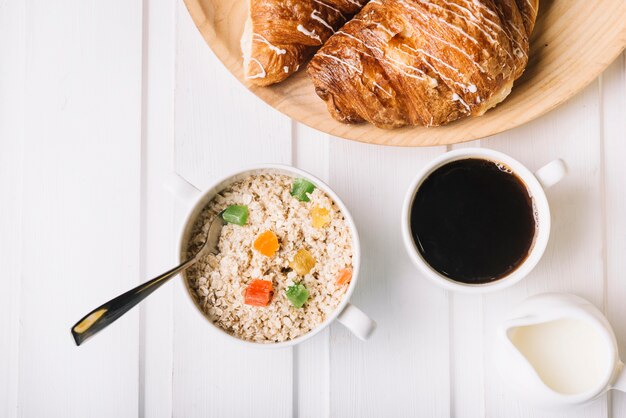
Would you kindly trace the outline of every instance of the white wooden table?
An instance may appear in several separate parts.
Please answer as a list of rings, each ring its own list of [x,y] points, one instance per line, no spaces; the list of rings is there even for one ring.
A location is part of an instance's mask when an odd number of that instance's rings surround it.
[[[570,166],[570,175],[549,193],[554,219],[551,242],[545,256],[531,276],[509,290],[479,297],[451,294],[430,284],[414,269],[402,247],[398,217],[405,189],[418,168],[446,148],[408,149],[375,147],[332,138],[286,119],[251,95],[228,74],[204,43],[180,0],[29,0],[0,0],[0,417],[382,417],[626,417],[626,395],[614,392],[577,411],[558,414],[535,410],[504,393],[490,362],[489,341],[495,325],[510,306],[533,294],[548,291],[576,292],[605,311],[615,329],[624,357],[626,353],[626,65],[624,54],[595,82],[560,108],[521,128],[470,144],[505,151],[534,169],[559,156]],[[365,264],[353,301],[378,321],[379,327],[371,341],[363,344],[337,324],[295,349],[249,350],[209,336],[199,315],[184,301],[181,282],[169,283],[138,308],[80,348],[75,347],[68,331],[73,323],[91,308],[174,265],[177,230],[185,209],[160,186],[169,173],[176,172],[200,188],[231,169],[262,161],[294,164],[328,181],[350,207],[362,235]]]

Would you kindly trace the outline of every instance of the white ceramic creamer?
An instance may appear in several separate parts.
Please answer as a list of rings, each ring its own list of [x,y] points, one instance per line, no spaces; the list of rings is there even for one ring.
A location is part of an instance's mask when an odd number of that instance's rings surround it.
[[[548,408],[559,408],[579,405],[592,400],[610,389],[626,390],[626,373],[618,355],[617,343],[611,326],[599,310],[588,301],[570,294],[541,294],[528,299],[512,311],[496,332],[494,359],[504,383],[515,395],[536,405]]]

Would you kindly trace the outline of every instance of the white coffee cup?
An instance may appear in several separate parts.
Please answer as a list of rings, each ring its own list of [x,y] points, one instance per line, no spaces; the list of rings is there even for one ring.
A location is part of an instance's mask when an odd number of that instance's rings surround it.
[[[262,347],[277,348],[291,346],[309,339],[326,327],[336,319],[345,326],[360,339],[365,340],[369,338],[375,329],[376,323],[358,308],[348,302],[358,281],[361,261],[360,242],[355,224],[347,208],[338,196],[323,181],[304,171],[290,166],[273,164],[262,164],[229,174],[217,180],[205,191],[201,192],[176,174],[166,181],[166,187],[191,207],[183,223],[179,244],[178,257],[182,263],[187,257],[187,245],[193,229],[194,222],[205,207],[216,195],[234,183],[251,175],[268,172],[286,175],[295,178],[305,178],[313,183],[334,201],[341,211],[348,225],[352,235],[352,278],[340,303],[332,313],[328,315],[325,321],[304,335],[284,342],[276,343],[258,343],[244,340],[231,335],[215,324],[207,317],[200,306],[198,306],[190,288],[185,273],[182,274],[188,299],[200,314],[205,318],[209,325],[209,329],[226,338],[237,343],[253,347]]]
[[[449,290],[470,293],[484,293],[501,289],[511,286],[518,282],[534,268],[542,256],[547,245],[550,233],[551,218],[549,206],[544,190],[557,183],[566,175],[567,171],[565,163],[559,159],[553,161],[538,170],[534,174],[519,162],[507,155],[493,150],[478,148],[466,148],[448,152],[437,157],[423,168],[411,183],[403,204],[401,219],[403,239],[409,256],[423,274],[434,283]],[[411,207],[416,194],[423,181],[434,171],[447,163],[468,158],[477,158],[502,163],[521,179],[526,186],[531,196],[534,206],[536,218],[537,228],[529,255],[519,267],[500,279],[488,283],[478,284],[468,284],[456,281],[441,274],[428,264],[418,250],[411,233]]]

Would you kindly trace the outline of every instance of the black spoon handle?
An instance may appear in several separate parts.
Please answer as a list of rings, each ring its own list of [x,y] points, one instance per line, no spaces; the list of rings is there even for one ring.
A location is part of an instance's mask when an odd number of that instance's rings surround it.
[[[90,312],[73,326],[71,331],[77,346],[82,344],[88,338],[102,330],[115,321],[173,277],[190,266],[195,262],[195,257],[147,282],[142,284],[107,302]]]

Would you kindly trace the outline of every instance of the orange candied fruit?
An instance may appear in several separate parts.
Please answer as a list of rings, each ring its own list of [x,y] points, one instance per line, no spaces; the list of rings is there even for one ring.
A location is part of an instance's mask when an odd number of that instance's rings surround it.
[[[315,266],[316,262],[315,258],[311,254],[308,250],[304,249],[300,249],[295,255],[289,266],[299,274],[299,275],[304,276],[309,273],[311,269]]]
[[[321,229],[322,228],[329,223],[331,219],[329,210],[325,208],[317,206],[315,206],[310,209],[310,211],[312,226],[317,229]]]
[[[342,286],[350,282],[352,277],[352,269],[350,268],[341,269],[338,273],[336,282],[337,286]]]
[[[273,293],[273,286],[271,281],[264,280],[258,279],[254,279],[247,288],[245,292],[244,301],[245,304],[253,306],[259,306],[263,307],[268,305],[272,297]]]
[[[273,257],[279,248],[279,243],[276,234],[269,230],[262,233],[258,236],[254,242],[253,246],[255,250],[268,257]]]

